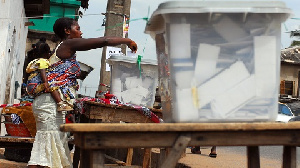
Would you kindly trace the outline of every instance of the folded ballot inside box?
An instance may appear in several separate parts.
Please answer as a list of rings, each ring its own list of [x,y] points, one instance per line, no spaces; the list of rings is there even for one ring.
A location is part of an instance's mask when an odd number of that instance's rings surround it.
[[[277,1],[239,1],[173,1],[162,3],[153,13],[146,27],[145,32],[150,34],[155,39],[157,44],[164,44],[165,47],[158,48],[158,60],[162,60],[158,66],[162,68],[168,66],[165,70],[170,72],[160,71],[160,86],[170,86],[163,89],[170,89],[162,93],[162,100],[172,100],[163,104],[163,112],[168,112],[172,106],[170,114],[164,120],[168,122],[231,122],[274,121],[277,117],[280,63],[281,25],[291,14],[291,10],[287,8],[283,2]]]
[[[141,59],[141,61],[138,61],[137,58],[125,57],[127,56],[112,55],[106,62],[110,65],[111,69],[111,93],[117,96],[123,103],[127,103],[149,107],[153,107],[154,102],[155,98],[155,94],[156,88],[158,84],[158,78],[157,61],[153,60]]]

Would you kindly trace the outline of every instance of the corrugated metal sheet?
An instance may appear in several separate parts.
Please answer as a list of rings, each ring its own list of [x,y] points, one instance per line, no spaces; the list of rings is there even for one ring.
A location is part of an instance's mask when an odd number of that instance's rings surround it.
[[[294,47],[288,48],[281,50],[281,62],[283,62],[293,64],[300,64],[300,46],[296,46]]]

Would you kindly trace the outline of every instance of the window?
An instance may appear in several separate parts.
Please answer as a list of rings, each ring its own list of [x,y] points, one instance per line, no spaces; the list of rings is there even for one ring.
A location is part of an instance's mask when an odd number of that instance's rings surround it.
[[[280,94],[290,95],[294,95],[293,92],[294,92],[294,88],[295,82],[293,81],[287,81],[283,80],[282,82],[281,80],[280,89]]]

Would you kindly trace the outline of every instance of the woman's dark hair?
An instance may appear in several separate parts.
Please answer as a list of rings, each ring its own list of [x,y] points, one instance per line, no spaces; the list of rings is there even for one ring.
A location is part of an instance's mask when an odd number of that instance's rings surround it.
[[[74,23],[76,21],[72,18],[65,17],[57,19],[53,26],[53,30],[56,35],[57,36],[61,39],[66,39],[67,35],[65,33],[65,29],[71,29],[71,27]]]

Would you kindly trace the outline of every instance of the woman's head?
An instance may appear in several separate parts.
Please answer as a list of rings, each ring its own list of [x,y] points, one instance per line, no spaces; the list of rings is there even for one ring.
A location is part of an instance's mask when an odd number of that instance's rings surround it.
[[[73,38],[81,38],[82,32],[80,30],[80,25],[79,27],[78,22],[71,18],[63,17],[65,18],[61,18],[57,19],[53,27],[53,30],[58,37],[62,40],[64,40],[68,38],[70,39]]]

